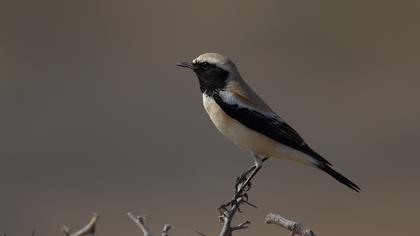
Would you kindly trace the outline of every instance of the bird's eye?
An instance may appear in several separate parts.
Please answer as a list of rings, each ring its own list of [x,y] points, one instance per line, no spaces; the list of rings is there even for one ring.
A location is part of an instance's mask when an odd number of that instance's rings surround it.
[[[200,69],[207,70],[209,67],[209,63],[207,62],[203,62],[204,63],[201,63],[200,67],[202,68]]]

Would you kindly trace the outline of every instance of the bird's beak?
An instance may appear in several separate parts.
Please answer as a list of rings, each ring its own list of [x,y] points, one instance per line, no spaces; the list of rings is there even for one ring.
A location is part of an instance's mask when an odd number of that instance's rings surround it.
[[[180,62],[176,64],[178,65],[176,66],[187,68],[194,69],[194,65],[190,62]]]

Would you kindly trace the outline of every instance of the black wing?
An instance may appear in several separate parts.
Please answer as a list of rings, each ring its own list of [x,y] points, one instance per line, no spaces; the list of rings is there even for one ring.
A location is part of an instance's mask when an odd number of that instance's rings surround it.
[[[322,164],[327,165],[331,165],[328,161],[314,151],[309,147],[295,130],[286,123],[280,120],[275,116],[268,116],[261,113],[257,111],[241,107],[236,104],[229,104],[223,101],[223,100],[218,94],[214,94],[213,97],[216,102],[222,109],[225,113],[242,124],[249,128],[265,135],[270,138],[310,156]]]
[[[281,143],[308,155],[316,160],[315,166],[327,173],[340,182],[352,189],[358,192],[361,191],[359,187],[351,181],[331,168],[331,164],[325,159],[310,148],[293,128],[276,116],[267,116],[257,111],[248,109],[235,104],[231,104],[227,103],[221,98],[219,94],[214,94],[213,97],[215,101],[227,115],[249,128],[265,135]]]

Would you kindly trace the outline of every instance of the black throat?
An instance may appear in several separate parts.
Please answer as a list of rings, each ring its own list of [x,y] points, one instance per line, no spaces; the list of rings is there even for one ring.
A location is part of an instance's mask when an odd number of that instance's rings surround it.
[[[212,96],[219,91],[224,89],[225,88],[227,84],[227,80],[229,76],[229,72],[223,69],[216,66],[212,66],[206,70],[202,70],[200,69],[194,70],[197,75],[199,80],[200,88],[201,92],[207,95],[208,96]]]

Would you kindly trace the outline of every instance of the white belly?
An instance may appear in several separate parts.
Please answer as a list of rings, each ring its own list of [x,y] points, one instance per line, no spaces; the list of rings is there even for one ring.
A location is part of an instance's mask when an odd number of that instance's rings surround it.
[[[217,104],[212,97],[209,97],[203,94],[203,103],[204,107],[210,118],[218,130],[226,137],[232,141],[237,145],[243,149],[248,150],[256,154],[263,156],[276,156],[279,145],[277,142],[259,133],[248,128],[237,121],[229,117]]]

